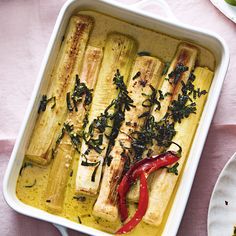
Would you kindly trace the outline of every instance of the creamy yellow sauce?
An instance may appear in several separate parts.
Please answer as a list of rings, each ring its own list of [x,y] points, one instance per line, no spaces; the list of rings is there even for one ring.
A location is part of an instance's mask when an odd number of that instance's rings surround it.
[[[107,33],[114,31],[130,35],[138,41],[139,47],[138,51],[146,51],[151,52],[151,55],[155,56],[166,62],[171,61],[175,53],[177,47],[181,40],[136,26],[96,12],[88,11],[83,11],[79,13],[93,16],[95,19],[95,25],[89,41],[89,45],[100,47],[104,47]],[[77,165],[78,165],[78,155],[76,155],[73,162],[71,175],[69,179],[65,197],[63,211],[59,215],[77,223],[81,222],[85,225],[108,232],[115,232],[120,226],[120,222],[111,223],[92,216],[92,209],[96,198],[87,196],[85,201],[80,201],[74,198],[75,181]],[[28,166],[21,171],[21,174],[18,179],[16,190],[17,197],[23,202],[34,207],[39,208],[46,211],[45,202],[45,192],[51,164],[45,167],[40,167],[33,164],[33,166]],[[160,235],[164,228],[175,194],[173,194],[172,199],[170,203],[161,226],[157,228],[146,224],[142,222],[130,233],[126,235]],[[207,66],[209,69],[214,70],[215,64],[215,60],[213,54],[208,50],[202,47],[196,45],[199,49],[199,55],[197,64],[201,66]],[[130,204],[130,212],[132,216],[136,208],[136,204]],[[175,190],[176,191],[178,187],[177,183]],[[25,158],[24,162],[29,162]]]

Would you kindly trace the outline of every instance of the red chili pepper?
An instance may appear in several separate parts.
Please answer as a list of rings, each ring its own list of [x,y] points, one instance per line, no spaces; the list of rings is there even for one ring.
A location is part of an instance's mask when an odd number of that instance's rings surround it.
[[[135,163],[124,176],[121,181],[118,187],[118,204],[121,221],[125,221],[128,217],[128,211],[126,203],[126,196],[132,184],[140,177],[140,195],[138,207],[137,211],[131,219],[117,231],[117,234],[121,234],[126,233],[132,230],[142,219],[146,212],[148,204],[148,192],[147,183],[146,179],[150,173],[162,167],[167,166],[173,164],[179,160],[178,154],[169,151],[160,155],[151,157],[152,158],[146,158],[142,160]]]
[[[138,208],[133,217],[124,225],[115,233],[119,234],[123,234],[128,232],[132,230],[142,219],[146,212],[148,205],[148,196],[147,177],[145,173],[143,171],[140,175],[140,196],[139,201]]]

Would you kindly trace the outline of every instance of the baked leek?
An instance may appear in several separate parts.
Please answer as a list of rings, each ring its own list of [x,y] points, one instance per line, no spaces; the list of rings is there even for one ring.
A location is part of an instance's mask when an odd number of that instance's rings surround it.
[[[75,151],[79,144],[81,140],[76,140],[83,127],[83,122],[90,105],[86,106],[85,103],[86,95],[81,96],[81,100],[76,107],[68,113],[66,121],[65,120],[64,134],[57,146],[54,152],[54,158],[50,172],[46,192],[46,204],[47,208],[51,211],[57,212],[61,212],[63,204],[66,187],[69,174],[71,170],[71,165]],[[85,53],[84,58],[82,69],[79,78],[80,78],[81,86],[84,84],[88,89],[94,89],[99,71],[103,55],[102,49],[90,46],[88,46]],[[70,129],[66,131],[65,128]],[[75,140],[73,144],[73,139]],[[77,144],[77,146],[73,145]]]
[[[176,98],[181,91],[181,84],[182,82],[186,83],[192,70],[193,70],[197,56],[197,48],[187,43],[183,43],[179,45],[176,53],[167,72],[164,76],[162,85],[160,89],[164,95],[164,99],[160,101],[160,110],[156,109],[157,104],[154,106],[151,114],[154,118],[156,122],[161,121],[165,115],[172,100]],[[127,196],[128,200],[131,201],[138,202],[139,198],[139,180],[135,185],[133,185]],[[163,150],[154,140],[154,143],[147,145],[147,150],[143,153],[142,157],[145,159],[150,149],[154,155],[161,153]],[[168,79],[168,75],[169,76],[178,69],[178,66],[186,66],[187,70],[182,73],[178,79],[177,84],[173,78]],[[151,183],[153,174],[152,176],[151,174],[148,180],[149,184]]]
[[[67,108],[66,105],[66,92],[71,91],[74,84],[74,75],[80,72],[85,49],[93,24],[93,20],[91,17],[83,15],[76,16],[73,16],[70,21],[54,67],[51,77],[51,82],[47,94],[54,102],[54,104],[46,107],[43,112],[40,113],[35,125],[26,154],[27,158],[39,164],[44,165],[48,163],[51,159],[51,149],[54,142],[61,127],[60,125],[66,117]]]
[[[89,128],[93,122],[97,119],[118,95],[118,91],[113,83],[113,78],[118,69],[123,78],[125,83],[128,80],[132,64],[137,48],[136,42],[130,37],[117,33],[108,34],[104,52],[104,56],[101,67],[96,86],[89,116],[89,121],[85,131],[89,134]],[[96,195],[98,191],[102,170],[103,161],[105,156],[107,146],[109,141],[107,137],[108,133],[105,136],[100,130],[96,129],[93,134],[92,140],[93,138],[94,142],[102,142],[100,146],[99,152],[94,149],[89,149],[89,145],[84,141],[82,142],[81,151],[76,180],[76,193],[79,193],[91,195]],[[112,122],[108,125],[112,127]]]
[[[196,104],[196,114],[192,114],[187,118],[182,120],[181,123],[176,123],[175,128],[177,132],[173,140],[175,142],[179,144],[182,148],[182,153],[178,163],[179,163],[178,170],[179,174],[177,175],[167,172],[167,169],[164,169],[156,174],[152,182],[149,198],[149,205],[146,213],[142,221],[152,225],[159,226],[163,220],[163,216],[167,208],[168,204],[170,200],[179,175],[181,175],[182,170],[185,162],[188,156],[195,133],[207,98],[206,94],[205,96],[200,97],[195,100]],[[210,86],[213,78],[213,72],[206,68],[197,67],[194,72],[194,74],[196,77],[193,83],[195,86],[201,90],[209,91]],[[178,151],[178,147],[172,143],[168,150],[174,151]]]
[[[115,144],[110,154],[111,161],[110,166],[106,165],[98,198],[94,206],[93,213],[95,215],[114,222],[118,217],[118,213],[116,201],[117,197],[117,186],[123,171],[125,162],[128,159],[132,159],[131,145],[131,141],[130,135],[140,129],[146,120],[146,116],[141,116],[151,110],[151,104],[146,106],[143,102],[146,97],[145,96],[153,93],[153,88],[157,88],[160,81],[163,68],[161,61],[153,57],[144,56],[140,57],[137,57],[131,74],[131,78],[128,84],[127,89],[133,102],[134,107],[125,112],[125,119],[121,126],[120,131],[116,139]]]

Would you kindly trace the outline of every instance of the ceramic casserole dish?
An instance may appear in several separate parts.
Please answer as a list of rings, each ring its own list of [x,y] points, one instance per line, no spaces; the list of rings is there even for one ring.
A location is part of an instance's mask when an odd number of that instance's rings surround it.
[[[56,215],[51,214],[25,204],[18,199],[16,195],[16,185],[19,173],[24,157],[26,148],[34,126],[37,115],[37,111],[40,99],[40,94],[45,91],[48,85],[48,79],[50,74],[66,27],[71,16],[81,10],[90,10],[109,15],[123,21],[148,29],[203,46],[212,52],[215,58],[216,64],[214,77],[200,121],[182,176],[179,181],[178,189],[176,191],[174,200],[162,234],[164,236],[176,235],[180,223],[185,209],[200,158],[217,103],[226,73],[229,62],[229,54],[227,46],[221,37],[211,32],[180,23],[171,16],[171,12],[164,1],[151,1],[145,0],[140,3],[131,5],[127,5],[108,0],[68,0],[62,8],[58,17],[40,69],[34,90],[17,139],[5,174],[3,189],[5,199],[11,208],[22,214],[53,223],[58,225],[63,235],[67,235],[65,228],[69,228],[91,235],[111,235],[84,225],[78,224],[69,220]],[[148,13],[140,9],[150,4],[157,4],[166,10],[166,20],[152,13]]]

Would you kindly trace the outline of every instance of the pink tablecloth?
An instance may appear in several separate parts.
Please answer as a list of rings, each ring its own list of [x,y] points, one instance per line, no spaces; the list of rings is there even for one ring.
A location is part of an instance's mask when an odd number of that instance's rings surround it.
[[[59,10],[65,0],[51,0],[33,1],[13,0],[11,1],[0,1],[0,108],[0,184],[2,190],[2,180],[13,145],[27,106],[40,64],[42,59]],[[186,23],[215,31],[225,39],[230,49],[231,55],[231,61],[227,76],[223,88],[220,99],[201,160],[194,183],[186,210],[180,227],[178,235],[183,235],[202,236],[207,234],[207,212],[210,196],[217,177],[224,165],[232,154],[236,151],[236,80],[235,76],[236,66],[236,25],[221,14],[209,1],[201,0],[181,0],[177,1],[167,0],[167,2],[178,19]],[[17,235],[24,235],[45,236],[59,235],[58,231],[50,224],[23,216],[15,212],[7,206],[1,193],[0,198],[0,235],[8,236]],[[123,0],[121,1],[131,3],[138,0]],[[80,235],[72,231],[70,231],[70,235]]]

